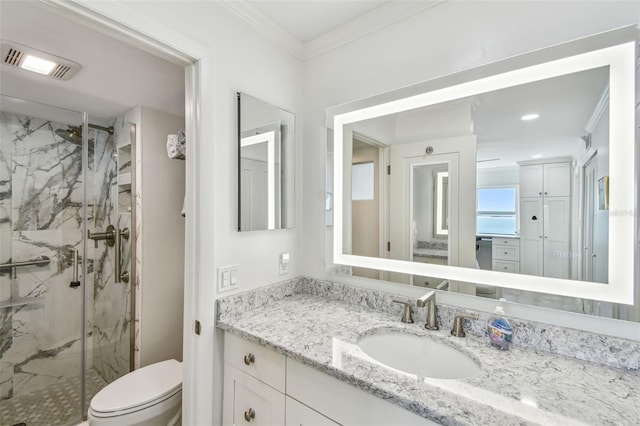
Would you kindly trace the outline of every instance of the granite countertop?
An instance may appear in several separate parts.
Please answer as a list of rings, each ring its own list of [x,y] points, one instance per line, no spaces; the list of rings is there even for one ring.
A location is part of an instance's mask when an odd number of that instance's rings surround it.
[[[413,256],[424,257],[428,257],[440,259],[448,259],[448,251],[439,249],[427,248],[413,248]]]
[[[344,381],[426,418],[446,425],[507,425],[538,424],[553,425],[604,424],[627,425],[638,424],[640,417],[640,371],[612,368],[593,363],[512,346],[509,351],[502,352],[490,346],[485,338],[472,337],[458,338],[451,336],[448,330],[426,331],[421,323],[402,324],[397,316],[366,307],[306,294],[294,294],[257,309],[240,312],[226,312],[217,320],[219,328],[268,347],[282,354]],[[390,330],[418,335],[454,346],[480,363],[482,367],[481,373],[468,378],[455,380],[423,378],[393,370],[372,361],[363,355],[356,342],[363,336]]]

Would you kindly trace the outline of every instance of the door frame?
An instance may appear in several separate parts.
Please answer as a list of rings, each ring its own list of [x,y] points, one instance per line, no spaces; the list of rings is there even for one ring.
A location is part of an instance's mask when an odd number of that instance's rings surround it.
[[[214,336],[211,330],[215,328],[215,312],[205,300],[211,300],[201,295],[199,290],[208,278],[200,270],[202,251],[206,239],[202,237],[202,207],[198,196],[201,192],[204,171],[200,162],[202,147],[201,141],[202,123],[200,116],[202,87],[201,80],[202,62],[211,50],[198,41],[178,32],[172,28],[154,21],[119,1],[95,2],[87,0],[42,0],[45,7],[50,7],[51,11],[82,22],[89,22],[112,37],[123,40],[141,49],[184,67],[185,71],[185,134],[188,141],[185,165],[186,183],[185,196],[185,260],[184,293],[182,417],[184,424],[214,424],[215,412],[219,405],[211,406],[214,399],[213,359],[218,357],[214,355]],[[200,337],[193,332],[193,325],[198,319],[204,331]],[[213,229],[207,229],[207,240],[214,239]],[[208,255],[212,255],[213,248],[207,247]],[[215,189],[208,188],[209,193]]]

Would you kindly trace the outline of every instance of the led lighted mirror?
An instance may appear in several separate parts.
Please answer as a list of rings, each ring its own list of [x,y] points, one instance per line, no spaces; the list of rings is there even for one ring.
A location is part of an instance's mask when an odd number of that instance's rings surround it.
[[[402,283],[439,289],[445,279],[451,290],[474,294],[495,287],[512,298],[522,290],[626,304],[634,303],[635,223],[635,168],[634,120],[635,42],[604,37],[578,41],[514,59],[387,94],[328,109],[329,126],[333,131],[333,263],[351,267],[353,275],[384,279]],[[355,176],[352,165],[367,163],[373,168],[372,200],[352,199]],[[539,118],[525,121],[520,118],[534,110]],[[607,210],[602,206],[606,188]],[[600,186],[606,176],[608,188]]]
[[[238,231],[269,230],[294,227],[294,187],[293,183],[294,157],[294,118],[293,114],[243,93],[238,93],[238,124],[239,166]]]

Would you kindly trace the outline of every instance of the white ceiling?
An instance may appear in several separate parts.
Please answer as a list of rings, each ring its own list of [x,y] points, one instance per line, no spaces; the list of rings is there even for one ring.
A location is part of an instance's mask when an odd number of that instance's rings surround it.
[[[348,1],[322,0],[296,1],[248,0],[247,3],[267,18],[281,27],[295,38],[304,43],[309,41],[368,12],[390,2],[386,1],[374,1],[368,0]]]
[[[86,111],[92,116],[113,118],[138,105],[143,105],[179,116],[184,116],[184,69],[178,66],[60,15],[34,2],[8,1],[0,0],[0,37],[4,40],[10,40],[80,63],[82,67],[77,74],[67,81],[60,81],[4,64],[0,65],[0,93],[10,96],[79,111]]]
[[[60,81],[0,64],[0,93],[6,95],[105,117],[115,117],[137,105],[143,105],[176,115],[184,116],[184,72],[182,68],[96,30],[81,24],[82,20],[72,20],[50,7],[38,2],[0,0],[0,38],[13,41],[80,63],[83,68],[69,81]],[[302,59],[310,56],[303,51],[322,52],[434,5],[437,1],[305,0],[287,1],[236,0],[222,3],[275,42]]]
[[[456,110],[454,106],[472,105],[473,134],[477,136],[477,156],[479,168],[509,167],[516,166],[518,161],[532,160],[534,155],[541,155],[545,158],[572,156],[584,151],[584,145],[580,138],[587,134],[587,126],[608,83],[608,66],[487,93],[468,99],[454,101],[368,120],[360,123],[353,129],[384,144],[412,142],[458,135],[461,128],[446,129],[447,124],[456,123],[442,113]],[[530,113],[539,113],[539,119],[531,121],[522,121],[520,117]],[[408,118],[414,125],[406,126]]]

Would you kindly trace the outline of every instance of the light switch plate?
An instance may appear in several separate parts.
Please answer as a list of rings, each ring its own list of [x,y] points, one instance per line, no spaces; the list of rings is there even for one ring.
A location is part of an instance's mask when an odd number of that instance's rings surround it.
[[[281,253],[279,257],[280,261],[279,262],[279,274],[282,275],[287,274],[289,269],[290,258],[290,254],[287,252],[285,253]]]
[[[235,264],[236,265],[232,265],[222,266],[217,268],[217,283],[218,293],[221,293],[240,288],[239,287],[239,265]]]

